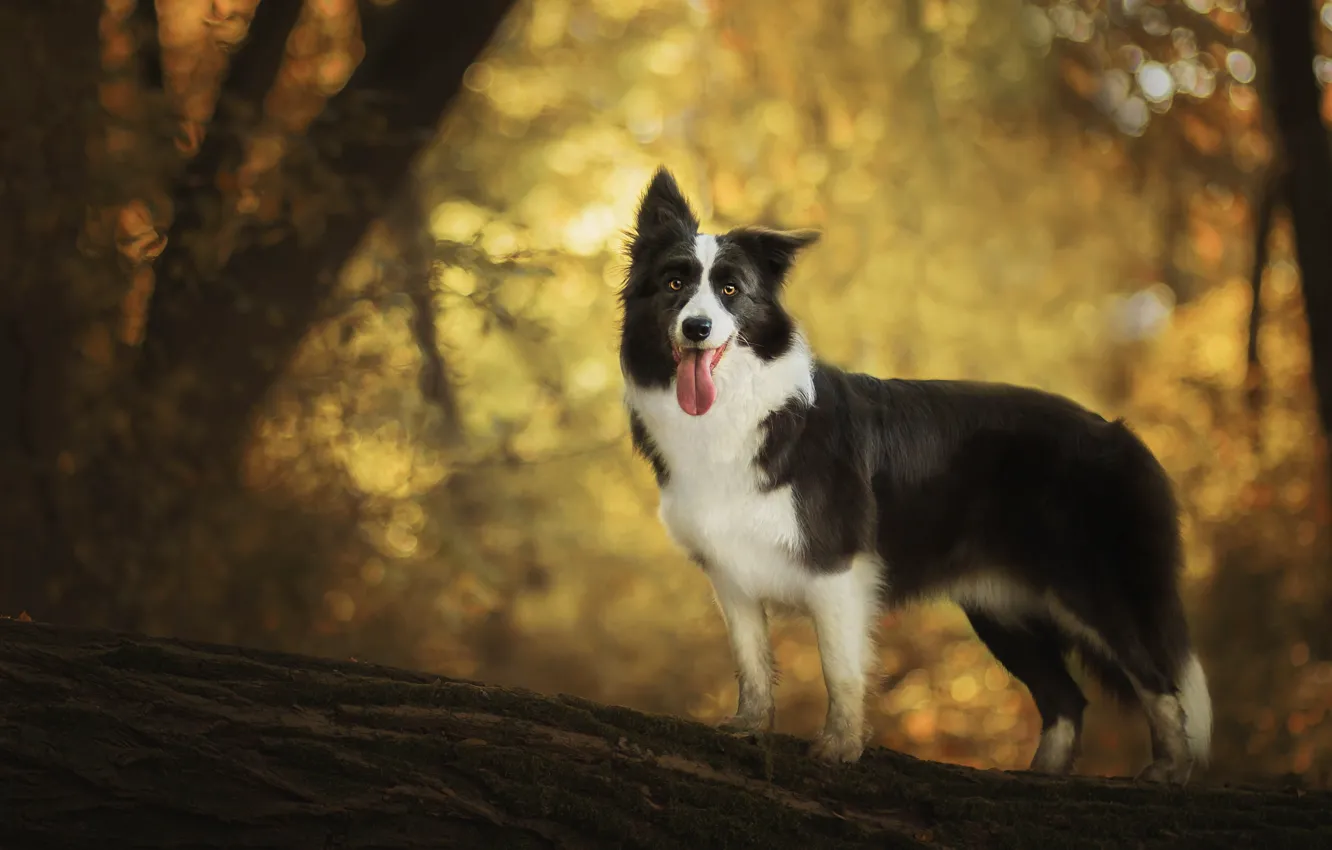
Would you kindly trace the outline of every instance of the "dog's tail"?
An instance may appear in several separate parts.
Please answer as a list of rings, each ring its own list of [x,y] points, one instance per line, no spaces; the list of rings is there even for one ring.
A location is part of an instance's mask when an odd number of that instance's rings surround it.
[[[1172,696],[1178,701],[1187,748],[1195,763],[1204,764],[1209,760],[1212,729],[1212,706],[1206,677],[1191,640],[1179,588],[1184,556],[1175,497],[1169,476],[1147,446],[1121,419],[1110,422],[1105,459],[1111,462],[1112,473],[1108,477],[1122,504],[1132,507],[1126,512],[1134,531],[1116,553],[1115,570],[1106,572],[1105,586],[1114,589],[1097,611],[1083,611],[1089,623],[1103,626],[1114,639],[1083,633],[1074,638],[1083,667],[1117,700],[1128,705],[1152,696]]]
[[[1183,653],[1170,678],[1174,684],[1174,695],[1178,700],[1183,716],[1184,731],[1190,753],[1197,764],[1206,765],[1210,757],[1213,710],[1206,676],[1197,654],[1190,649]],[[1075,642],[1080,666],[1099,684],[1103,692],[1125,707],[1140,703],[1141,696],[1118,662],[1108,657],[1102,647],[1084,639]]]
[[[1204,765],[1209,761],[1212,729],[1212,705],[1205,674],[1197,655],[1191,651],[1176,675],[1177,697],[1184,715],[1184,726],[1190,752],[1197,763]]]
[[[1161,525],[1149,535],[1160,549],[1156,558],[1169,569],[1158,568],[1154,581],[1148,581],[1142,589],[1152,588],[1139,597],[1142,636],[1148,651],[1159,669],[1164,672],[1181,709],[1188,748],[1196,763],[1206,764],[1209,759],[1212,728],[1212,705],[1205,673],[1189,636],[1186,616],[1178,588],[1182,572],[1184,554],[1178,521],[1178,508],[1168,474],[1143,441],[1119,420],[1120,441],[1127,449],[1130,457],[1136,456],[1142,468],[1151,472],[1139,477],[1139,488],[1135,496],[1152,509],[1148,515]]]

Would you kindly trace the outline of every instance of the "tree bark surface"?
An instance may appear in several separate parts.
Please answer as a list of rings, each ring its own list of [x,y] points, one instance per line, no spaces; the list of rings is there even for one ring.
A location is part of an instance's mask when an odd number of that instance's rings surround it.
[[[9,850],[100,848],[392,848],[1015,847],[1205,847],[1324,848],[1332,846],[1332,793],[1194,785],[1178,788],[1090,778],[1065,779],[948,766],[874,748],[856,765],[832,767],[806,759],[804,742],[783,736],[743,741],[690,721],[367,664],[4,620],[0,626],[0,846]]]

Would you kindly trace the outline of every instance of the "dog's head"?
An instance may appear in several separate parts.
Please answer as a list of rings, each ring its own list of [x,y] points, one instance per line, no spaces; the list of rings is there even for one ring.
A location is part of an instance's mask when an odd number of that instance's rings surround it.
[[[626,377],[641,387],[667,387],[674,379],[680,407],[693,416],[705,414],[717,395],[713,375],[729,350],[738,349],[765,362],[784,355],[794,340],[795,326],[780,302],[781,288],[798,251],[818,239],[813,231],[783,232],[754,227],[739,228],[720,235],[700,234],[698,221],[669,171],[659,168],[640,203],[635,229],[628,247],[630,266],[622,293],[623,319],[621,358]]]

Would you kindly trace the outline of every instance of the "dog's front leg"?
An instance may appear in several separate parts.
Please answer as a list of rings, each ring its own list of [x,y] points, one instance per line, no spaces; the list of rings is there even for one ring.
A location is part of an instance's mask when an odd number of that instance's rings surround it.
[[[739,694],[736,714],[722,724],[722,728],[732,732],[753,733],[770,727],[774,714],[773,687],[773,665],[766,612],[761,601],[744,593],[723,577],[715,577],[713,581],[714,590],[726,624],[730,644],[738,675]]]
[[[877,574],[873,564],[856,562],[844,572],[819,577],[810,589],[807,604],[815,626],[829,703],[824,729],[811,748],[811,755],[827,761],[854,762],[860,758],[866,738],[865,707],[867,678],[874,661],[873,629],[879,608],[877,594]]]

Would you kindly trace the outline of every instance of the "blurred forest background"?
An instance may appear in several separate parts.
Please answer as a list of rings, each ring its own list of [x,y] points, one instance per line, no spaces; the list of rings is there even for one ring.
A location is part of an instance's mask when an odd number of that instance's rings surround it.
[[[1320,393],[1332,363],[1332,171],[1323,119],[1332,118],[1332,3],[1225,0],[787,0],[778,12],[761,0],[45,0],[0,6],[0,613],[397,664],[715,721],[732,708],[736,690],[723,630],[704,577],[670,546],[657,522],[653,476],[630,452],[615,346],[623,231],[655,165],[670,165],[711,229],[756,222],[826,232],[796,269],[789,302],[827,360],[883,375],[974,378],[1036,384],[1129,420],[1169,467],[1186,507],[1187,600],[1217,702],[1216,774],[1234,778],[1289,774],[1332,786],[1332,566]],[[885,617],[881,652],[884,683],[871,708],[877,743],[932,759],[1013,769],[1027,764],[1040,724],[1027,693],[986,654],[956,610],[939,604]],[[825,698],[810,628],[788,621],[776,626],[780,729],[809,735],[820,723]],[[1144,725],[1097,701],[1089,715],[1084,771],[1127,773],[1146,756]]]

